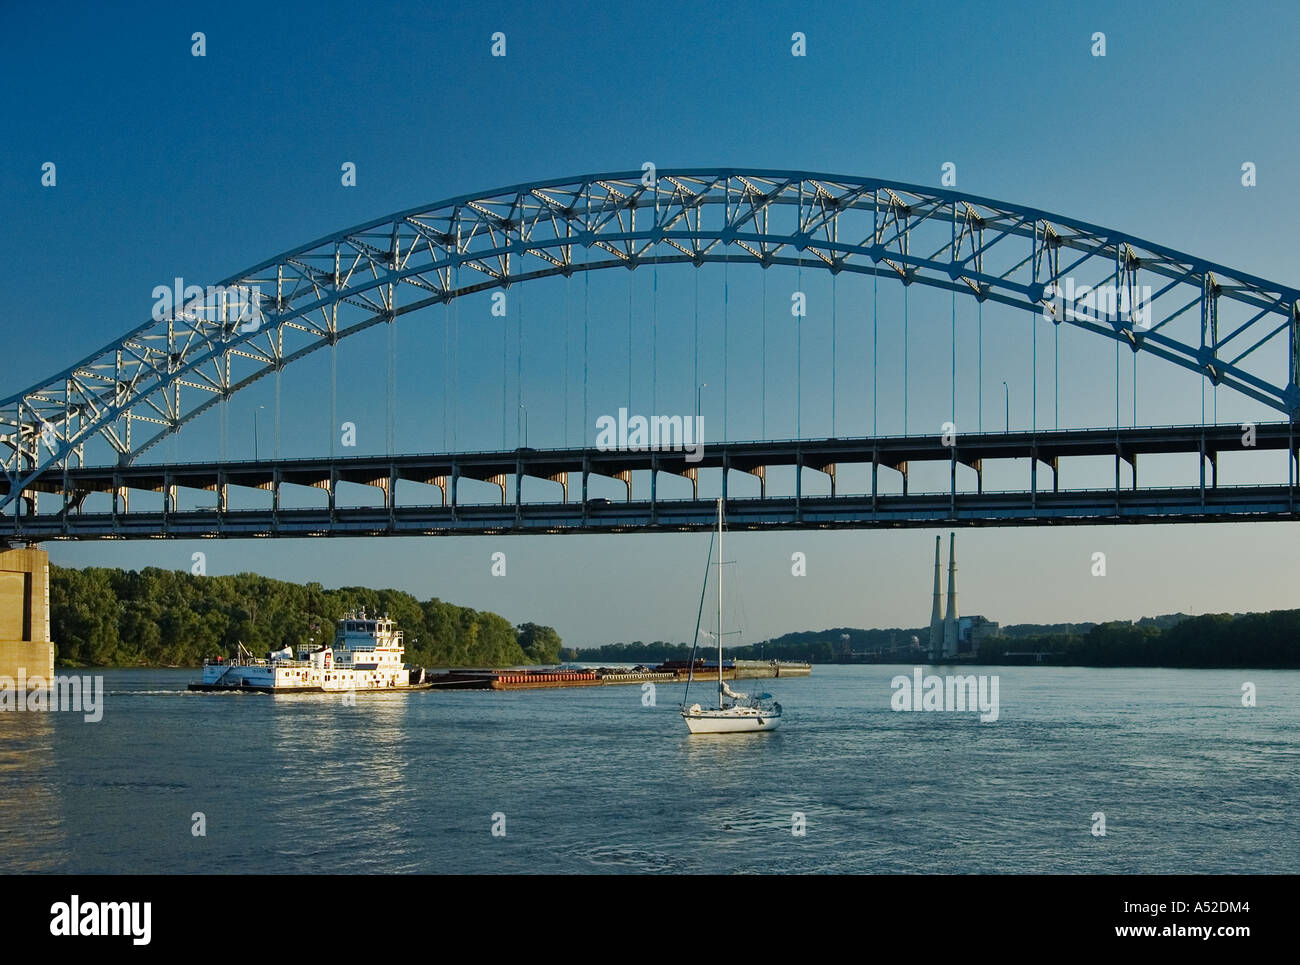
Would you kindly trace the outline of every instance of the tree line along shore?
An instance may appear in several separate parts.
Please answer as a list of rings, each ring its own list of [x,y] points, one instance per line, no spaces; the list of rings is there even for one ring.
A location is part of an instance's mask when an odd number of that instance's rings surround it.
[[[1300,669],[1300,610],[1277,610],[1259,613],[1190,615],[1170,614],[1128,622],[1008,626],[999,635],[981,639],[978,654],[962,659],[984,665],[1027,663],[1064,666]],[[908,629],[841,628],[791,633],[757,643],[725,649],[727,658],[802,661],[821,664],[874,663],[914,664],[927,661],[928,627]],[[688,659],[691,649],[687,643],[633,641],[616,643],[594,648],[561,650],[561,658],[574,661],[650,663]]]
[[[429,667],[502,666],[557,663],[562,642],[555,629],[528,622],[516,627],[500,615],[431,599],[422,601],[403,591],[360,587],[324,588],[315,582],[301,585],[249,573],[208,577],[150,567],[137,572],[112,568],[75,569],[50,565],[51,636],[56,646],[56,661],[64,667],[195,666],[210,657],[233,654],[240,642],[256,656],[283,648],[332,642],[336,620],[354,608],[391,616],[404,633],[407,663]]]
[[[60,666],[196,666],[205,658],[233,653],[240,642],[255,654],[332,640],[335,621],[350,609],[389,614],[404,632],[407,663],[429,667],[498,667],[561,662],[648,663],[688,659],[691,649],[687,643],[633,641],[581,649],[565,648],[555,629],[534,623],[512,624],[500,615],[432,599],[421,601],[405,591],[356,587],[326,589],[316,582],[303,585],[252,574],[205,576],[151,567],[138,571],[105,568],[74,569],[50,565],[51,634]],[[1034,663],[1095,667],[1300,668],[1300,609],[1243,614],[1165,615],[1128,622],[1003,626],[1001,634],[981,639],[977,656],[965,658],[980,664]],[[813,663],[924,663],[928,628],[861,629],[841,628],[791,633],[754,644],[726,648],[728,659],[803,661]]]

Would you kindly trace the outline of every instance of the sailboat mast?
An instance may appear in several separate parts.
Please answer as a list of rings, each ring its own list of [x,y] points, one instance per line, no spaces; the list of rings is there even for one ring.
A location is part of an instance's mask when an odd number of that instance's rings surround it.
[[[718,569],[718,676],[719,685],[718,690],[719,710],[723,709],[722,672],[723,610],[723,590],[722,581],[723,573],[722,566],[724,561],[722,520],[723,514],[723,502],[720,497],[717,504],[718,510],[718,544],[719,548]]]

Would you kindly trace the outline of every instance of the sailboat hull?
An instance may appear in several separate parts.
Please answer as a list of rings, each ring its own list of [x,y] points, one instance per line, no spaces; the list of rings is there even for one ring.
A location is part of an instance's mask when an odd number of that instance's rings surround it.
[[[781,707],[779,703],[765,704],[766,694],[752,700],[745,694],[733,693],[723,679],[723,581],[721,568],[723,564],[723,499],[717,502],[717,546],[718,632],[716,636],[718,647],[718,709],[706,709],[697,703],[688,707],[683,699],[681,713],[691,734],[715,734],[748,733],[774,730],[780,725]],[[691,667],[695,667],[695,648],[698,644],[704,597],[702,588],[700,607],[696,625],[696,639],[691,652]],[[728,706],[723,697],[730,697],[734,702]],[[712,561],[712,541],[709,548]],[[707,570],[705,583],[707,588]]]
[[[743,733],[775,730],[779,725],[781,719],[779,714],[775,715],[759,713],[736,713],[728,711],[702,711],[697,713],[687,712],[683,714],[689,730],[693,734]]]

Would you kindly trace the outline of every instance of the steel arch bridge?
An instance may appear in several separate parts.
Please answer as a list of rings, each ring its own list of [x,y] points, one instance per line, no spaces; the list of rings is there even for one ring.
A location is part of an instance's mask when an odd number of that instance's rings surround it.
[[[1299,403],[1297,350],[1300,291],[1110,229],[1023,206],[891,181],[791,171],[695,168],[585,176],[524,184],[411,209],[311,242],[244,271],[144,324],[71,367],[0,402],[0,427],[4,472],[0,509],[17,513],[24,490],[40,476],[84,465],[86,443],[100,438],[125,467],[164,438],[245,386],[349,335],[460,296],[549,276],[616,267],[727,262],[808,267],[878,276],[1011,306],[1093,332],[1187,369],[1283,413],[1292,422]],[[1089,293],[1105,288],[1142,310],[1097,311]],[[1272,347],[1286,339],[1285,372]]]

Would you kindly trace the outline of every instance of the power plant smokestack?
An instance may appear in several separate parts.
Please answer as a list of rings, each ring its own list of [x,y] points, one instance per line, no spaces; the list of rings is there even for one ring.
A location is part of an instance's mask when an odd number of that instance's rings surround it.
[[[955,533],[950,533],[949,566],[947,612],[943,625],[943,654],[945,658],[955,658],[958,654],[958,605],[956,584]]]
[[[937,660],[941,656],[944,640],[944,627],[942,611],[941,574],[941,536],[936,534],[932,615],[930,625],[929,655],[931,660]]]

